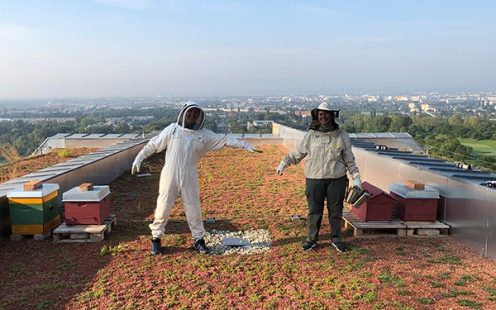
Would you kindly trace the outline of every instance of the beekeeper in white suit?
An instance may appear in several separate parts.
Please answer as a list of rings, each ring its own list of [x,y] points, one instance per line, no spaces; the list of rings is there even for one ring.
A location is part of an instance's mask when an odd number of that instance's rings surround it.
[[[166,150],[165,163],[160,176],[159,194],[153,223],[149,225],[152,233],[152,255],[161,254],[161,243],[160,239],[163,234],[173,206],[177,197],[181,195],[184,208],[189,228],[195,241],[194,246],[199,252],[205,254],[210,252],[204,241],[205,230],[203,224],[200,206],[199,180],[197,168],[198,162],[204,154],[210,151],[218,150],[225,146],[245,149],[251,152],[260,152],[248,143],[240,141],[231,136],[215,133],[203,127],[205,119],[205,113],[198,105],[190,101],[181,109],[176,123],[169,124],[159,135],[154,137],[147,143],[136,157],[132,165],[132,174],[139,172],[142,161],[153,154]]]

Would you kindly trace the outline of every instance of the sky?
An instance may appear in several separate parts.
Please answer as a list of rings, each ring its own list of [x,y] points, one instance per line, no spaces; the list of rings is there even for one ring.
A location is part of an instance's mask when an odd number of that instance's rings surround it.
[[[496,91],[496,1],[418,0],[359,0],[298,1],[260,0],[218,1],[212,0],[182,1],[150,0],[0,0],[0,98],[147,96],[238,96],[370,93],[400,93],[421,91],[461,92]]]

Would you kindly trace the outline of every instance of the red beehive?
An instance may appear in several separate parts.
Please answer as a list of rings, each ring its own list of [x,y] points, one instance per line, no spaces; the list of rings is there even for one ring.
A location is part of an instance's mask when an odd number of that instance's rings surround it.
[[[398,202],[395,198],[376,187],[367,182],[362,183],[363,190],[369,191],[370,197],[358,207],[352,207],[351,210],[352,213],[361,219],[365,221],[391,221],[394,205]]]
[[[65,210],[66,225],[96,224],[103,224],[105,220],[110,214],[110,202],[111,194],[108,186],[87,186],[83,186],[75,187],[63,194],[63,199]]]
[[[396,207],[395,214],[398,218],[404,221],[436,221],[439,196],[439,191],[427,185],[424,189],[414,189],[401,183],[394,183],[390,185],[390,192],[392,196],[398,199],[398,203]]]

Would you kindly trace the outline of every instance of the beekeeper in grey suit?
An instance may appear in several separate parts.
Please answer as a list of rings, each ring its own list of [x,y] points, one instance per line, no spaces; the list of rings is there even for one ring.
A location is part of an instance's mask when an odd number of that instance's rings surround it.
[[[282,175],[285,168],[291,165],[295,165],[305,158],[304,171],[306,179],[306,188],[305,192],[308,204],[308,232],[306,240],[303,244],[303,250],[308,251],[316,247],[322,220],[325,200],[327,202],[328,215],[331,228],[331,245],[340,252],[347,251],[348,247],[342,240],[342,235],[341,231],[343,204],[348,181],[347,172],[351,175],[353,185],[359,188],[362,187],[361,177],[353,155],[351,141],[348,134],[341,128],[336,120],[339,115],[339,109],[332,108],[328,102],[322,102],[319,106],[311,111],[312,121],[301,142],[297,145],[296,149],[285,156],[277,168],[277,174]]]
[[[249,143],[240,141],[229,135],[217,134],[203,127],[205,120],[205,114],[199,105],[189,101],[181,110],[176,123],[169,124],[159,135],[154,137],[147,143],[136,157],[132,165],[132,174],[139,172],[142,161],[153,154],[166,150],[165,163],[160,176],[159,194],[155,211],[153,223],[149,225],[152,233],[152,255],[161,254],[161,243],[160,239],[163,234],[173,206],[177,197],[181,195],[184,208],[189,228],[195,241],[194,248],[204,254],[210,252],[204,241],[205,230],[202,219],[200,204],[199,181],[197,165],[202,156],[208,152],[221,149],[225,146],[237,148],[243,148],[251,152],[259,152]]]

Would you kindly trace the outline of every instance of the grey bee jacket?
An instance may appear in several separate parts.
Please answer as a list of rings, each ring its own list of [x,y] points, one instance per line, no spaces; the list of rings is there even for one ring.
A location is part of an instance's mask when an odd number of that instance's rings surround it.
[[[287,155],[283,160],[286,166],[297,164],[305,157],[304,172],[305,178],[316,179],[334,179],[342,177],[346,174],[347,169],[353,179],[360,176],[358,168],[356,165],[349,136],[344,130],[338,129],[327,132],[323,132],[316,130],[310,129],[306,134],[295,150]]]

